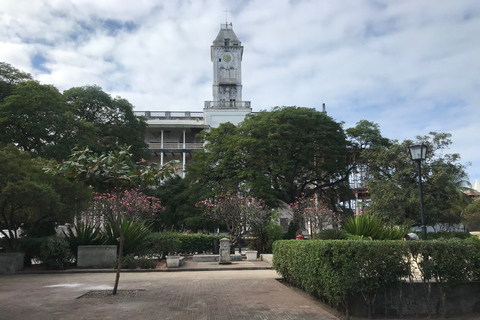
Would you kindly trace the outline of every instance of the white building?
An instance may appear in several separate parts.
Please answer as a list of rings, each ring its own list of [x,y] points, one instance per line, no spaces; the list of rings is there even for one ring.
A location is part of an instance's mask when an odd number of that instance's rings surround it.
[[[145,116],[147,120],[146,141],[148,145],[148,149],[152,154],[151,160],[162,164],[175,159],[181,162],[176,166],[183,177],[185,165],[191,157],[193,150],[203,149],[203,145],[197,136],[202,130],[212,127],[218,127],[221,123],[230,122],[236,125],[244,120],[245,116],[252,112],[250,101],[242,101],[242,86],[241,67],[243,52],[243,47],[234,32],[231,24],[222,24],[219,32],[211,47],[211,60],[213,64],[213,101],[205,101],[203,112],[181,111],[150,111],[136,112],[136,116]]]

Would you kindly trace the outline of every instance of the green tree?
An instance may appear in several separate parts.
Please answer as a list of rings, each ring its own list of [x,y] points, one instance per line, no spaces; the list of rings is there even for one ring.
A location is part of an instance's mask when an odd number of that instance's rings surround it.
[[[464,210],[464,214],[463,216],[464,222],[467,227],[470,231],[480,231],[480,200],[476,200],[469,204]]]
[[[24,72],[17,69],[9,64],[5,62],[0,62],[0,103],[8,96],[12,93],[14,89],[16,84],[23,81],[33,80],[30,74]]]
[[[0,104],[0,140],[2,144],[10,144],[14,145],[22,150],[47,159],[60,159],[68,154],[68,148],[75,146],[71,144],[75,133],[76,122],[74,117],[61,93],[54,87],[50,85],[42,85],[35,81],[25,81],[17,84],[10,95]]]
[[[189,230],[196,231],[212,231],[216,229],[218,224],[204,216],[202,210],[195,206],[198,202],[202,200],[202,193],[192,192],[188,181],[177,175],[177,176],[167,180],[157,188],[144,191],[147,193],[158,198],[165,207],[165,211],[153,225],[154,230],[161,231],[170,230],[185,231]]]
[[[264,199],[271,206],[277,206],[280,202],[292,203],[297,195],[318,193],[332,209],[337,210],[336,204],[348,198],[351,193],[346,183],[349,172],[346,162],[347,146],[346,137],[341,125],[325,114],[311,108],[292,107],[276,107],[269,111],[264,111],[247,116],[245,120],[236,127],[230,123],[226,123],[204,134],[205,149],[194,154],[194,164],[187,167],[187,178],[199,192],[212,192],[206,196],[240,188],[247,190],[257,197]]]
[[[106,217],[114,222],[119,233],[119,240],[118,261],[116,278],[113,293],[115,295],[117,291],[122,263],[123,251],[125,240],[121,225],[123,214],[121,203],[126,190],[134,188],[145,188],[149,186],[158,186],[162,180],[173,174],[174,169],[169,162],[163,166],[148,165],[143,161],[136,163],[133,160],[133,155],[130,151],[130,147],[123,147],[119,150],[111,151],[99,155],[87,148],[83,149],[74,149],[69,159],[59,164],[53,169],[46,170],[54,175],[60,175],[82,181],[87,185],[91,186],[99,193],[107,192],[111,193],[115,203],[113,207],[112,217]]]
[[[115,149],[120,145],[127,145],[131,146],[131,150],[134,160],[139,160],[145,157],[144,148],[146,148],[146,144],[144,140],[146,125],[145,119],[136,117],[133,111],[133,106],[126,100],[119,97],[113,98],[108,94],[103,91],[100,87],[93,85],[94,86],[75,87],[68,90],[64,91],[63,95],[68,103],[71,107],[78,120],[82,122],[85,130],[78,138],[78,145],[84,147],[89,146],[89,149],[96,153],[100,153]]]
[[[346,129],[346,133],[348,138],[352,149],[355,150],[362,150],[370,148],[375,148],[388,147],[391,143],[389,139],[385,138],[381,135],[380,129],[378,124],[366,120],[362,120],[357,122],[355,127]]]
[[[458,204],[458,188],[456,182],[457,177],[465,175],[464,166],[459,163],[460,158],[459,154],[447,154],[443,151],[451,144],[450,134],[432,132],[427,136],[418,136],[416,141],[406,140],[401,143],[395,141],[387,148],[363,150],[362,155],[362,161],[367,165],[370,178],[367,182],[369,192],[371,196],[371,202],[366,211],[379,216],[384,220],[396,225],[420,225],[420,212],[417,165],[410,158],[408,151],[408,146],[417,143],[424,142],[428,147],[427,160],[422,165],[423,188],[426,217],[426,221],[428,225],[460,223],[461,218],[460,211],[454,209]]]
[[[53,164],[41,158],[32,158],[29,153],[23,152],[12,146],[8,146],[0,150],[0,205],[0,232],[7,237],[8,249],[14,251],[18,249],[17,235],[13,232],[21,227],[28,236],[42,223],[48,223],[53,226],[55,222],[62,223],[71,222],[74,216],[86,207],[91,196],[90,190],[81,184],[70,181],[63,177],[53,177],[44,173],[43,168]],[[10,230],[6,232],[1,230]]]

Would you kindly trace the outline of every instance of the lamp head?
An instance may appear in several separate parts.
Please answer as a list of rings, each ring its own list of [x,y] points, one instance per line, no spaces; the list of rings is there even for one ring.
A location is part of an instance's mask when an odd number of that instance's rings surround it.
[[[426,160],[426,156],[428,148],[425,144],[421,143],[423,144],[413,145],[412,145],[408,147],[411,158],[414,161],[422,161]]]

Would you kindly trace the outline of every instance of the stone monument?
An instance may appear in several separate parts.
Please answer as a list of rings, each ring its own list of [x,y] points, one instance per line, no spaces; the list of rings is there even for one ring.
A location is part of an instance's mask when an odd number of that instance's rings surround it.
[[[221,240],[220,238],[219,258],[219,264],[231,264],[230,253],[230,240],[226,238],[222,238]]]

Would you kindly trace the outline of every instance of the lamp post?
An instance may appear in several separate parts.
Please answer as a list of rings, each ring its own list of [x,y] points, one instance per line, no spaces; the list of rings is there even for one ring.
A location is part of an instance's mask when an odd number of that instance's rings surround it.
[[[411,158],[413,161],[417,162],[418,166],[418,180],[420,195],[421,215],[421,219],[422,227],[421,225],[422,233],[422,240],[427,240],[427,233],[425,219],[424,207],[422,187],[421,166],[421,161],[426,160],[426,155],[428,148],[425,144],[421,143],[423,144],[417,145],[412,145],[408,147]]]

